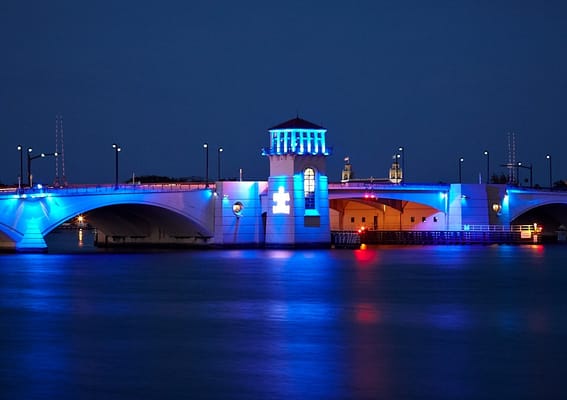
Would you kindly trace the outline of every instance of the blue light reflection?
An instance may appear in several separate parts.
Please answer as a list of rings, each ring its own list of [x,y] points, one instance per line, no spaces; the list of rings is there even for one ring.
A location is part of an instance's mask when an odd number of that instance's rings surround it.
[[[564,315],[566,271],[556,266],[564,259],[564,249],[549,246],[545,251],[521,246],[396,246],[368,247],[365,251],[335,250],[282,250],[172,251],[129,253],[27,254],[0,256],[0,342],[3,346],[0,368],[1,393],[8,398],[235,398],[330,398],[520,398],[525,392],[542,399],[560,392],[561,360],[559,353],[567,328]],[[539,380],[529,379],[537,366]]]

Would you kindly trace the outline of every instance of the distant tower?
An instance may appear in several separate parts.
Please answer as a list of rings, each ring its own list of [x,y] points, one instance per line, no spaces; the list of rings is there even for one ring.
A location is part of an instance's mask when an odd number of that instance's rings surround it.
[[[268,157],[270,162],[270,175],[268,181],[268,205],[266,211],[266,237],[265,242],[267,246],[328,246],[330,242],[330,232],[328,186],[328,179],[326,175],[326,157],[331,153],[326,144],[326,129],[303,119],[297,117],[269,129],[270,147],[263,150],[262,154]]]
[[[345,183],[352,179],[353,177],[352,165],[350,163],[350,159],[348,156],[344,158],[344,162],[345,162],[342,172],[341,178],[341,182]]]
[[[60,114],[56,115],[55,130],[55,152],[59,155],[55,159],[55,173],[54,186],[67,186],[66,176],[65,172],[64,151],[64,141],[63,122],[63,118]],[[61,169],[62,175],[60,178],[59,171],[59,166],[61,163]]]
[[[398,184],[402,181],[403,173],[398,160],[399,160],[399,155],[395,155],[394,154],[393,159],[392,165],[389,171],[389,178],[390,182],[397,184]]]
[[[508,140],[508,161],[507,165],[508,171],[508,183],[513,184],[517,183],[516,168],[517,163],[516,160],[516,147],[515,132],[508,132],[507,136]]]

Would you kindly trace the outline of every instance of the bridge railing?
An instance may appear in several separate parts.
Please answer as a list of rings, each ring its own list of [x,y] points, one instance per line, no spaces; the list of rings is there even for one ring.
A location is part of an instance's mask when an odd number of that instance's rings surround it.
[[[370,191],[376,190],[399,191],[412,191],[416,190],[433,191],[439,191],[443,192],[447,191],[450,185],[439,183],[417,183],[397,184],[385,181],[382,179],[375,179],[377,180],[354,181],[350,181],[338,183],[328,183],[328,189],[332,191],[355,191],[359,190]]]
[[[445,229],[440,228],[434,229],[420,229],[419,226],[407,224],[387,224],[381,225],[376,230],[371,226],[365,226],[365,230],[374,231],[372,230],[387,231],[464,231],[487,232],[538,232],[541,230],[541,226],[533,225],[484,225],[480,224],[472,225],[455,225],[449,226]],[[358,231],[361,226],[353,224],[344,224],[342,229],[331,229],[338,231]]]
[[[210,182],[208,186],[204,183],[163,183],[141,184],[121,184],[117,186],[113,184],[92,184],[70,185],[63,187],[44,186],[40,185],[29,188],[30,187],[22,188],[12,187],[0,189],[0,194],[19,194],[21,195],[47,193],[74,194],[106,193],[127,192],[168,192],[183,191],[211,189],[215,189],[215,184]]]
[[[531,225],[527,224],[525,225],[512,225],[508,226],[504,225],[463,225],[461,230],[468,231],[481,231],[488,232],[492,231],[507,232],[536,231],[540,230],[537,225]]]
[[[92,192],[107,192],[124,191],[128,192],[147,191],[163,192],[172,191],[202,190],[207,188],[206,183],[153,183],[151,184],[122,184],[117,186],[113,185],[83,185],[69,186],[62,188],[50,188],[49,191],[59,191],[71,193]],[[209,184],[208,187],[214,189],[214,184]]]

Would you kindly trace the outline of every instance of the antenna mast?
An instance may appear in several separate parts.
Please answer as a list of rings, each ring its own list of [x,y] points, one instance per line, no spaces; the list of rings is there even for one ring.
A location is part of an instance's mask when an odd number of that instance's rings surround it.
[[[55,135],[56,143],[55,150],[58,154],[58,157],[56,157],[55,172],[55,179],[54,186],[67,186],[66,173],[65,174],[64,143],[63,118],[62,115],[56,114],[56,122]],[[61,167],[62,175],[60,180],[59,173],[59,163],[61,163]]]
[[[61,156],[62,176],[62,182],[63,186],[67,186],[66,174],[65,169],[65,160],[64,139],[63,122],[63,118],[64,117],[60,116],[60,125],[61,129],[60,131],[61,151]]]
[[[60,115],[56,114],[55,127],[55,153],[58,154],[59,152],[59,147],[58,149],[59,141],[59,116]],[[55,157],[55,171],[54,186],[57,187],[60,185],[59,178],[59,162],[57,157]]]
[[[510,184],[514,184],[517,182],[516,169],[516,141],[514,132],[508,132],[508,161],[507,165],[508,169],[508,181]]]

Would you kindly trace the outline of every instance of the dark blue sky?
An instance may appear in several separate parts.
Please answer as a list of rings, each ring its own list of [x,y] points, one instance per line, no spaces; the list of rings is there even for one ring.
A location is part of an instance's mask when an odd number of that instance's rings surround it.
[[[516,132],[516,160],[534,164],[534,183],[548,184],[546,153],[553,155],[554,180],[567,179],[567,161],[563,160],[567,143],[567,7],[563,1],[283,1],[13,1],[0,3],[0,99],[1,133],[0,183],[16,183],[19,170],[17,144],[47,152],[55,148],[55,114],[62,113],[64,120],[66,178],[71,183],[113,182],[114,174],[113,142],[121,143],[121,180],[133,175],[154,174],[176,177],[204,175],[203,141],[210,143],[210,177],[216,177],[216,148],[223,145],[223,177],[237,177],[241,167],[246,179],[267,179],[270,163],[260,155],[260,149],[268,145],[268,128],[298,115],[328,129],[328,143],[335,148],[327,163],[330,181],[339,181],[344,156],[350,155],[357,177],[385,177],[393,154],[400,145],[406,148],[406,171],[409,182],[458,181],[458,157],[464,157],[463,181],[477,182],[479,172],[486,172],[484,150],[489,149],[492,171],[504,171],[498,165],[507,161],[507,132]],[[55,175],[53,158],[33,162],[35,179],[50,183]]]

